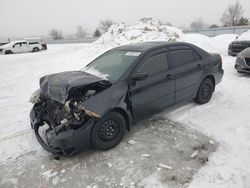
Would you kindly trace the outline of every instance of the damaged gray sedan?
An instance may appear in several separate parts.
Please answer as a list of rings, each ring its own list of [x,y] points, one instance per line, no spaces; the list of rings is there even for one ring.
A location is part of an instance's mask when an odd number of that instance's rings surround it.
[[[134,122],[156,113],[168,107],[194,98],[198,104],[206,104],[211,98],[216,85],[221,81],[223,76],[222,60],[219,54],[210,54],[195,46],[187,43],[149,42],[118,47],[108,51],[90,63],[84,71],[72,71],[53,74],[45,76],[40,79],[40,89],[33,94],[31,100],[34,104],[30,114],[31,126],[34,130],[37,139],[44,149],[58,156],[71,156],[79,153],[85,149],[92,147],[102,150],[106,150],[115,147],[121,140],[126,132]]]
[[[248,48],[244,50],[238,54],[235,65],[235,69],[240,73],[250,73],[250,48]]]

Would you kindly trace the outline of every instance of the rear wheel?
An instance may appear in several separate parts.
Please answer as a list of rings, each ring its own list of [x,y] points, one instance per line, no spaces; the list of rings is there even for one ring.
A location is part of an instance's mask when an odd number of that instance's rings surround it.
[[[38,46],[37,48],[36,46],[35,49],[34,47],[32,51],[34,52],[38,52],[39,50]]]
[[[199,104],[204,104],[210,101],[211,98],[214,90],[214,85],[213,81],[209,78],[205,78],[202,82],[200,86],[196,96],[195,98],[195,102]]]
[[[122,139],[125,133],[126,126],[126,122],[124,118],[120,113],[115,112],[111,112],[106,115],[100,120],[94,126],[91,136],[91,140],[94,148],[101,150],[107,150],[112,148],[116,146]]]

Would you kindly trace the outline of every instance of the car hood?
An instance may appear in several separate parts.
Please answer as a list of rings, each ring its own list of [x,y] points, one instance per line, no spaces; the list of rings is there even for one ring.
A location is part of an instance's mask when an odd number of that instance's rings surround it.
[[[0,46],[1,50],[2,49],[11,47],[15,44],[11,42],[12,43],[7,43],[7,44]]]
[[[54,74],[47,75],[41,78],[40,81],[40,88],[43,96],[47,97],[51,99],[61,103],[64,104],[68,98],[69,92],[72,88],[84,86],[101,81],[105,80],[104,79],[82,71],[68,71],[66,72],[65,72]]]

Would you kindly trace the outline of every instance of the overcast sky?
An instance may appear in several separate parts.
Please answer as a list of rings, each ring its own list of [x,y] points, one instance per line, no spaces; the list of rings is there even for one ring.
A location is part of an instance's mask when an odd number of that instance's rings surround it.
[[[62,30],[64,34],[71,34],[75,32],[77,25],[81,25],[91,33],[97,26],[100,20],[109,18],[117,22],[125,22],[129,24],[133,24],[143,17],[152,17],[160,20],[164,22],[169,22],[176,26],[189,26],[190,22],[198,18],[202,18],[206,23],[210,24],[219,23],[220,18],[226,8],[231,4],[235,2],[235,0],[0,0],[0,37],[17,36],[23,37],[30,36],[47,35],[50,29],[55,28]],[[250,0],[240,0],[245,10],[244,16],[250,18]]]

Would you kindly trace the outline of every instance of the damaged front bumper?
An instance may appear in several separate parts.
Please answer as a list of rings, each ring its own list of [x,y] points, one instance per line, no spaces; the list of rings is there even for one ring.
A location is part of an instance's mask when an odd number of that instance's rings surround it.
[[[57,129],[57,127],[50,126],[50,122],[49,117],[47,113],[41,105],[35,104],[30,113],[31,127],[34,129],[35,135],[38,141],[45,150],[52,153],[57,156],[72,156],[78,154],[82,151],[91,148],[91,130],[97,119],[95,118],[90,118],[85,124],[80,127],[76,129],[69,128],[65,128]],[[41,130],[43,129],[43,133]]]

